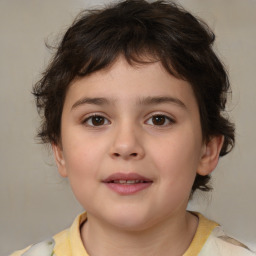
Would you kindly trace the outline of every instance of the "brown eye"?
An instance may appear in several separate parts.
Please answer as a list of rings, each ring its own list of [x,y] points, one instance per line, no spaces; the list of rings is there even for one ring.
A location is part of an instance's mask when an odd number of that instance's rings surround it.
[[[166,117],[164,116],[159,116],[161,115],[152,117],[152,123],[155,125],[164,125],[166,120]]]
[[[109,124],[109,122],[105,117],[97,115],[93,115],[95,116],[91,116],[86,119],[83,123],[87,125],[88,126],[92,126],[92,127],[105,125],[108,124]]]
[[[163,115],[156,115],[152,116],[152,117],[148,119],[146,123],[153,126],[167,126],[173,123],[174,123],[173,119],[170,118],[170,117]]]
[[[92,117],[92,124],[95,126],[103,125],[104,123],[104,118],[100,116],[96,116]]]

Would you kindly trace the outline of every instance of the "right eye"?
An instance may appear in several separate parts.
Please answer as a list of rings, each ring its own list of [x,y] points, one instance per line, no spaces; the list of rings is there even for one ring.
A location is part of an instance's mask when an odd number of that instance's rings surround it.
[[[106,118],[102,116],[98,115],[93,115],[88,117],[83,121],[83,125],[84,124],[88,126],[96,127],[105,125],[110,124],[110,121]]]
[[[152,115],[146,122],[148,124],[154,126],[164,127],[169,126],[175,123],[175,121],[171,118],[165,115],[161,114],[154,114],[156,115]]]

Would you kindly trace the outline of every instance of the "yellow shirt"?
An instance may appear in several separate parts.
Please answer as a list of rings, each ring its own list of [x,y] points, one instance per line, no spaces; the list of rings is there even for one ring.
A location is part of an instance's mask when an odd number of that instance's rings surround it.
[[[212,221],[207,219],[199,213],[194,213],[199,217],[199,224],[196,233],[189,247],[183,256],[227,256],[231,255],[238,256],[255,256],[256,254],[250,251],[246,246],[231,238],[226,236],[218,224]],[[77,217],[70,228],[59,233],[50,239],[31,246],[23,250],[15,252],[9,256],[82,256],[89,256],[84,247],[80,235],[80,226],[86,219],[86,212]]]

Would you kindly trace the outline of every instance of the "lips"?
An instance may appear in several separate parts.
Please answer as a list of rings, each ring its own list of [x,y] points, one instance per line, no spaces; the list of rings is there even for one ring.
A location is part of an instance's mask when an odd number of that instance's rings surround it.
[[[135,173],[115,173],[111,175],[104,180],[102,181],[105,183],[115,183],[119,182],[126,183],[123,181],[127,181],[128,183],[132,181],[135,181],[136,183],[141,182],[151,182],[153,181],[145,177]]]
[[[153,182],[151,179],[145,177],[135,173],[126,173],[128,174],[122,173],[114,173],[102,181],[106,184],[106,186],[117,193],[121,195],[127,195],[134,194],[147,188],[151,186]]]
[[[136,184],[141,183],[145,183],[148,181],[140,180],[114,180],[113,183],[122,184]]]

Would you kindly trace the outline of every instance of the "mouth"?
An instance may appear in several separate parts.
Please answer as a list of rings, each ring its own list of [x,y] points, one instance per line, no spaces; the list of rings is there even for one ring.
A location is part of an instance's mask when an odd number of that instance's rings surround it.
[[[108,183],[123,184],[123,185],[128,184],[126,185],[133,184],[144,183],[148,183],[151,181],[139,180],[111,180],[113,181],[109,181]]]
[[[116,173],[111,175],[104,180],[103,181],[106,185],[109,188],[115,192],[121,195],[131,195],[146,189],[150,187],[153,182],[151,179],[147,178],[135,173],[130,173],[126,174],[122,173]]]
[[[131,184],[146,183],[150,183],[154,182],[152,180],[148,178],[143,176],[136,173],[115,173],[111,175],[102,181],[105,183],[110,183],[127,184]]]

